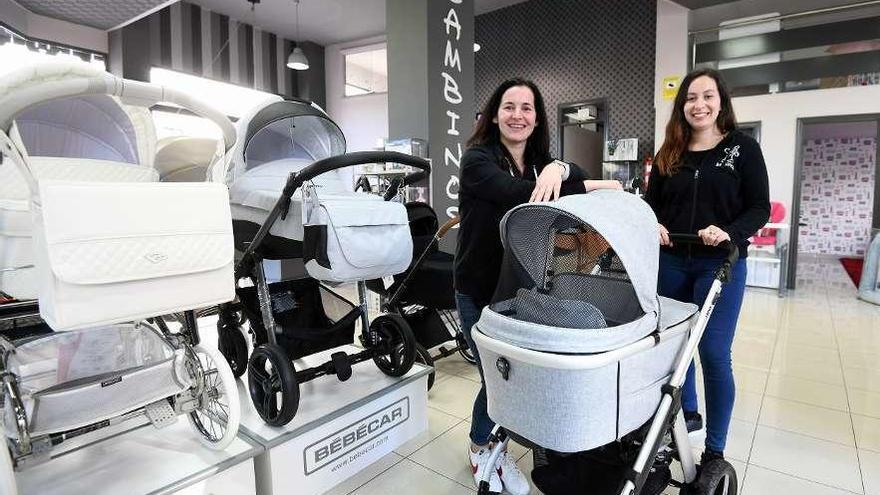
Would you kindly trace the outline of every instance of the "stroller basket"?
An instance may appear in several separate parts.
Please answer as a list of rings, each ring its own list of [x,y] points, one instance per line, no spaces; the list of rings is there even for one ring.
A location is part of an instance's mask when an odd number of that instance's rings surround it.
[[[9,360],[9,370],[18,376],[23,401],[29,417],[29,430],[32,436],[73,429],[92,424],[185,390],[189,381],[178,373],[175,367],[175,352],[160,335],[149,327],[126,324],[99,328],[50,334],[32,339],[16,347]],[[8,401],[5,410],[7,424],[12,424],[13,412]]]
[[[287,352],[291,360],[343,345],[350,344],[354,341],[355,318],[350,317],[355,306],[335,293],[323,286],[316,279],[306,278],[269,284],[269,290],[271,295],[273,316],[280,334],[276,335],[278,342]],[[262,320],[256,287],[244,287],[236,289],[244,312],[260,344],[264,343],[266,333]]]

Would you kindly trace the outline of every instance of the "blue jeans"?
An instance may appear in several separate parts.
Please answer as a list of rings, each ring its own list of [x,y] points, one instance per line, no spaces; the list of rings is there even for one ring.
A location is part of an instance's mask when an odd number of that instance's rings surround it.
[[[485,383],[483,379],[483,373],[478,352],[471,335],[473,325],[478,321],[482,308],[478,306],[471,296],[456,292],[455,297],[462,331],[476,360],[481,379],[481,388],[476,397],[473,407],[470,435],[471,441],[477,445],[484,445],[489,443],[488,438],[495,424],[489,417],[487,410],[487,403]]]
[[[740,258],[733,266],[731,279],[723,288],[699,345],[699,352],[704,380],[704,391],[706,395],[706,448],[720,452],[724,450],[735,398],[735,386],[731,362],[731,348],[744,295],[746,274],[746,261]],[[685,302],[690,302],[702,307],[715,276],[715,271],[722,261],[717,258],[702,258],[682,256],[661,252],[660,259],[658,291],[660,295]],[[698,408],[694,362],[688,370],[682,393],[682,410],[694,413]]]

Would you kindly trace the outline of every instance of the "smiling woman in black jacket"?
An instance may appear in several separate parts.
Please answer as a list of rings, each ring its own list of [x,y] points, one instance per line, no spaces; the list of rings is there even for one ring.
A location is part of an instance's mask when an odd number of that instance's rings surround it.
[[[454,272],[456,298],[462,329],[479,364],[479,356],[471,338],[471,328],[477,320],[483,307],[489,303],[499,277],[503,251],[500,238],[499,223],[504,214],[514,206],[531,201],[549,201],[566,194],[576,194],[599,188],[622,188],[618,182],[587,180],[578,167],[554,160],[550,157],[548,124],[543,99],[534,82],[521,79],[512,79],[500,84],[485,106],[461,162],[459,214],[461,218]],[[494,425],[487,413],[486,394],[484,384],[475,400],[471,425],[470,463],[476,480],[482,465],[488,461],[488,437]],[[529,494],[529,484],[517,467],[514,459],[504,453],[490,479],[490,492],[499,493],[504,489],[513,495]]]
[[[717,246],[728,239],[739,247],[741,259],[732,267],[732,277],[717,302],[699,345],[706,397],[707,433],[702,462],[723,456],[735,395],[735,389],[731,361],[731,347],[744,294],[748,239],[767,222],[770,210],[767,171],[760,147],[755,140],[736,130],[736,122],[729,94],[717,70],[701,69],[687,75],[674,102],[673,112],[666,128],[666,136],[651,173],[646,199],[657,215],[661,248],[658,293],[663,296],[702,305],[725,252]],[[692,362],[683,388],[682,406],[689,430],[702,429],[702,418],[698,412],[694,366]],[[704,245],[673,245],[668,236],[670,232],[698,234]]]

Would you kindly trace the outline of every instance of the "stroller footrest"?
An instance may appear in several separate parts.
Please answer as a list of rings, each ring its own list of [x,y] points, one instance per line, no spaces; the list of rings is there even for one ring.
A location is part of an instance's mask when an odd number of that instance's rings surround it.
[[[340,351],[341,352],[336,352],[331,355],[331,359],[332,365],[337,376],[340,381],[347,381],[352,375],[352,368],[347,353]]]
[[[146,405],[145,408],[145,412],[152,425],[158,429],[166,427],[176,423],[178,417],[173,408],[167,399],[161,399],[157,401]]]

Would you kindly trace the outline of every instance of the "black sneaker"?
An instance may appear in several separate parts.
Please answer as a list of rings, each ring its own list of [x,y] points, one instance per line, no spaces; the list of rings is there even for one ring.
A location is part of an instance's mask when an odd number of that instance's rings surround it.
[[[707,448],[702,453],[700,461],[700,465],[704,466],[708,463],[714,460],[720,459],[724,459],[724,455],[723,452],[712,450]]]
[[[684,416],[686,423],[687,430],[689,433],[703,429],[703,419],[699,412],[690,412],[684,411]]]

